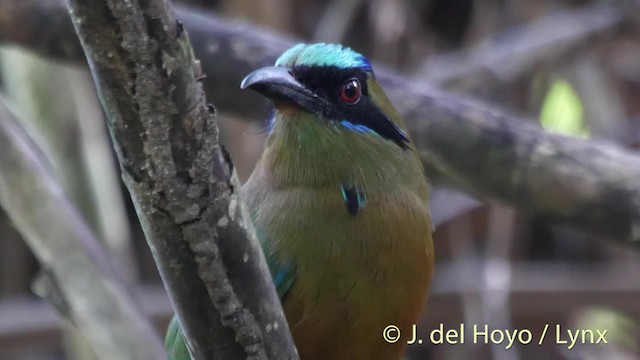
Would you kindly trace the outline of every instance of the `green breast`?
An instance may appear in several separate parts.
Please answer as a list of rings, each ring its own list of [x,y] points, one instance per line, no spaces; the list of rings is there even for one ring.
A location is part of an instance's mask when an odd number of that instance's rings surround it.
[[[243,190],[266,255],[275,264],[295,264],[296,271],[292,286],[294,296],[285,298],[285,306],[294,309],[309,308],[315,302],[335,303],[334,307],[350,307],[354,309],[370,301],[372,290],[384,288],[394,291],[404,290],[424,292],[424,287],[415,286],[416,279],[426,283],[432,262],[431,227],[427,203],[427,185],[422,173],[421,165],[412,149],[406,150],[373,134],[354,133],[300,112],[283,113],[278,120],[261,159]],[[367,201],[355,216],[346,206],[341,188],[345,183],[361,191]],[[290,322],[293,309],[287,315]],[[299,302],[291,306],[290,301]]]

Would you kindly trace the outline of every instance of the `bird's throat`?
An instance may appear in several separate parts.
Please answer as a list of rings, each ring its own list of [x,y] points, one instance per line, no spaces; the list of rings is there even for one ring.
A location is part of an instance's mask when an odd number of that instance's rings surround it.
[[[258,166],[263,166],[270,174],[275,187],[328,187],[349,184],[364,190],[373,190],[384,189],[386,184],[393,183],[415,182],[423,177],[422,167],[413,151],[405,151],[392,142],[384,139],[372,133],[365,133],[351,130],[343,126],[339,122],[320,118],[291,106],[280,105],[277,109],[273,128],[269,136],[265,150]]]

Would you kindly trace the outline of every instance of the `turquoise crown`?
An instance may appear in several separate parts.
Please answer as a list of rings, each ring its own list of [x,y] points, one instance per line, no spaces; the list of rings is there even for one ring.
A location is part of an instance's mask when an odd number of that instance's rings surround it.
[[[373,71],[366,57],[351,49],[338,44],[329,44],[325,43],[307,44],[301,43],[289,49],[278,58],[275,64],[277,66],[288,66],[290,67],[302,65],[311,66],[335,66],[341,68],[359,68],[369,71]]]

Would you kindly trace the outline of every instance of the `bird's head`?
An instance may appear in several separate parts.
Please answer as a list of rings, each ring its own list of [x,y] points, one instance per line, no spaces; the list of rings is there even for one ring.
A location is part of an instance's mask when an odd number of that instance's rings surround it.
[[[349,48],[336,44],[317,43],[319,44],[299,44],[286,51],[276,62],[275,66],[258,69],[245,77],[241,85],[242,89],[251,88],[272,100],[276,107],[292,106],[299,110],[315,115],[318,119],[332,126],[341,126],[354,132],[372,133],[396,144],[403,149],[408,149],[409,139],[400,127],[399,116],[376,81],[371,65],[365,57]]]

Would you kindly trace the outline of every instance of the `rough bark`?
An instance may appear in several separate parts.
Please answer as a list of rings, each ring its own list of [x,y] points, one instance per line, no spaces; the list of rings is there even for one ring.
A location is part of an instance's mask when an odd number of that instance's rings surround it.
[[[165,356],[161,341],[146,318],[140,313],[99,242],[66,196],[52,174],[51,168],[41,153],[0,98],[0,203],[40,262],[51,284],[55,283],[55,294],[48,288],[44,293],[62,313],[76,325],[89,340],[97,354],[103,359],[159,359]]]
[[[226,151],[218,144],[218,130],[213,107],[206,105],[202,86],[197,82],[203,75],[194,57],[187,33],[175,19],[168,2],[162,0],[128,1],[68,0],[67,4],[95,81],[120,163],[123,179],[131,195],[157,266],[195,359],[288,359],[297,357],[265,260],[238,191],[239,185]]]

